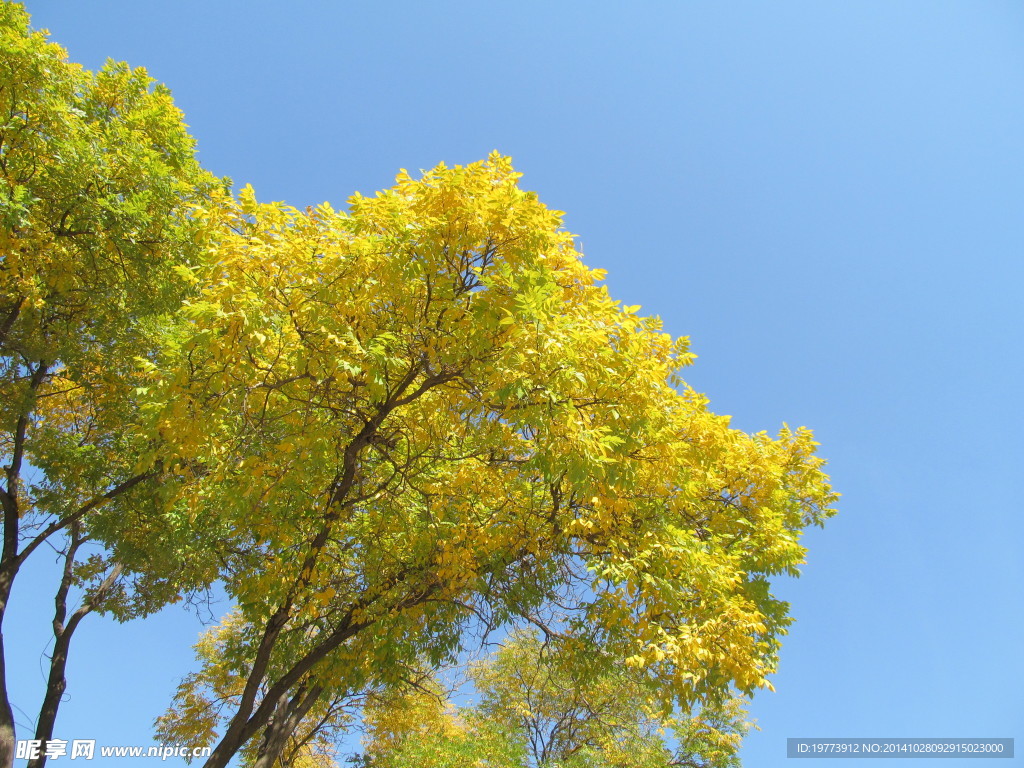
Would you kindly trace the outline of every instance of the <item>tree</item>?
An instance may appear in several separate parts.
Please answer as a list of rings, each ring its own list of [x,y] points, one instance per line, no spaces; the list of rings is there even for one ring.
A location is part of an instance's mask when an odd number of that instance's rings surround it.
[[[3,515],[3,542],[0,557],[0,624],[17,575],[28,557],[48,543],[62,552],[64,568],[55,592],[54,643],[47,684],[35,738],[50,739],[65,681],[65,669],[72,637],[81,620],[93,610],[109,611],[121,620],[152,610],[181,592],[173,563],[161,562],[153,547],[118,536],[160,490],[163,472],[157,463],[135,470],[137,456],[122,427],[135,419],[137,368],[132,357],[149,355],[159,318],[174,309],[190,286],[175,270],[187,267],[200,243],[194,238],[190,210],[216,181],[195,163],[192,142],[166,88],[155,86],[145,71],[110,62],[95,75],[67,61],[63,50],[28,28],[28,16],[18,3],[0,3],[0,281],[0,458],[4,471],[0,492]],[[0,767],[13,764],[14,725],[5,674],[7,661],[0,634]],[[110,560],[114,540],[127,551],[144,549],[153,557],[142,571]],[[84,591],[80,606],[69,605],[77,587]]]
[[[800,532],[828,517],[834,499],[807,430],[751,435],[734,430],[676,375],[693,357],[658,322],[612,300],[577,252],[555,213],[522,189],[507,157],[398,178],[395,187],[372,198],[353,197],[346,212],[259,203],[248,188],[236,198],[201,170],[170,95],[140,71],[112,63],[94,75],[66,62],[62,50],[30,31],[20,6],[0,4],[0,219],[0,452],[4,464],[0,622],[19,568],[46,542],[63,550],[65,569],[55,592],[55,648],[36,737],[51,736],[71,637],[84,616],[97,609],[134,617],[220,578],[238,607],[204,670],[227,669],[234,678],[224,707],[205,721],[220,739],[207,765],[221,767],[242,750],[261,768],[291,753],[296,726],[361,692],[396,686],[414,667],[452,661],[473,627],[529,624],[566,639],[566,665],[584,666],[591,648],[642,673],[670,709],[765,687],[788,620],[767,579],[801,563]],[[14,723],[0,665],[0,766],[12,763]],[[198,674],[193,690],[212,689],[219,678]],[[80,608],[69,611],[73,590],[85,590]]]
[[[834,498],[807,429],[751,436],[733,429],[675,374],[692,360],[685,341],[662,332],[660,322],[610,299],[599,272],[585,267],[557,213],[520,188],[509,160],[495,153],[485,161],[455,168],[440,166],[416,179],[402,171],[394,187],[370,199],[355,195],[344,213],[325,205],[302,212],[277,204],[260,204],[249,188],[236,200],[223,196],[200,217],[207,258],[191,272],[197,289],[164,339],[161,352],[148,360],[144,419],[134,438],[149,451],[137,472],[160,468],[176,477],[157,525],[205,543],[238,607],[241,628],[224,661],[239,677],[239,693],[218,723],[220,738],[206,766],[220,768],[253,737],[272,744],[266,730],[326,700],[394,682],[417,659],[432,665],[455,658],[465,630],[482,617],[497,627],[515,620],[543,625],[550,606],[559,606],[559,633],[599,645],[602,653],[644,673],[667,705],[687,710],[734,687],[745,694],[768,685],[788,607],[770,594],[770,575],[796,571],[805,551],[797,542],[803,527],[824,522]],[[253,765],[272,766],[280,752],[269,750]]]
[[[728,768],[739,764],[735,756],[747,727],[742,699],[731,697],[705,702],[698,713],[670,712],[641,669],[624,666],[596,651],[587,666],[579,664],[573,643],[551,637],[543,643],[536,633],[518,632],[490,659],[476,666],[473,677],[481,698],[478,717],[499,723],[527,742],[532,765],[589,768],[665,768],[672,765],[696,768]]]
[[[483,757],[483,764],[514,768],[667,768],[674,765],[695,768],[726,768],[739,765],[736,753],[747,727],[742,699],[732,697],[703,707],[699,713],[667,713],[641,670],[626,668],[598,654],[588,666],[578,664],[559,639],[549,638],[543,643],[536,632],[514,632],[493,656],[473,666],[472,677],[480,701],[452,713],[440,728],[422,725],[437,720],[403,717],[409,701],[423,702],[424,694],[407,688],[375,703],[368,715],[371,724],[366,763],[373,768],[398,768],[405,765],[436,766],[472,766]],[[487,760],[486,755],[502,756],[497,760]]]

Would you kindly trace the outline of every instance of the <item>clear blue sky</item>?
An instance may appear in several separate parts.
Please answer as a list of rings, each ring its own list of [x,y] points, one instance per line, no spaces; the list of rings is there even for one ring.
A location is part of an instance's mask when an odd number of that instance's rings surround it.
[[[814,428],[842,499],[840,515],[806,538],[811,553],[802,579],[778,584],[798,620],[783,648],[776,693],[759,695],[752,708],[762,730],[750,736],[743,753],[747,767],[785,765],[786,737],[1015,737],[1024,751],[1024,528],[1022,427],[1024,196],[1024,4],[1015,1],[681,2],[210,2],[41,0],[27,3],[35,26],[48,28],[74,60],[95,69],[107,56],[145,67],[174,91],[209,170],[255,186],[259,197],[304,206],[388,187],[398,169],[471,162],[496,149],[513,157],[524,181],[578,233],[589,265],[606,269],[612,295],[662,317],[673,334],[690,336],[699,359],[686,378],[743,430],[775,430],[782,422]],[[121,628],[93,616],[81,628],[57,735],[115,744],[150,744],[151,724],[188,668],[199,622],[178,610]],[[40,664],[51,592],[17,585],[9,641],[25,661],[12,676],[13,696],[30,712],[42,686]]]

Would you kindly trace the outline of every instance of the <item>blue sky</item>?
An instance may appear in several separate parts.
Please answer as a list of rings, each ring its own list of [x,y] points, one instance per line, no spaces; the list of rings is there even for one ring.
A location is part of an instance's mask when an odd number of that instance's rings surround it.
[[[27,3],[35,27],[47,27],[73,60],[95,69],[108,57],[144,66],[174,91],[209,170],[255,186],[258,197],[304,206],[388,187],[397,171],[479,160],[494,148],[512,156],[526,186],[565,215],[591,266],[607,269],[612,295],[662,317],[669,332],[690,336],[699,360],[685,377],[743,430],[774,430],[784,422],[814,428],[841,498],[840,515],[806,538],[810,556],[802,578],[777,584],[797,620],[783,648],[775,692],[758,696],[751,711],[761,726],[743,749],[746,766],[784,765],[786,737],[1024,737],[1024,610],[1024,505],[1021,500],[1022,287],[1024,283],[1024,4],[983,0],[904,2],[515,2],[136,2],[41,0]],[[152,722],[189,666],[199,620],[177,610],[121,628],[92,616],[79,631],[57,735],[115,744],[150,744]],[[12,695],[30,713],[38,696],[50,594],[37,564],[35,580],[16,585],[7,640],[16,658]]]

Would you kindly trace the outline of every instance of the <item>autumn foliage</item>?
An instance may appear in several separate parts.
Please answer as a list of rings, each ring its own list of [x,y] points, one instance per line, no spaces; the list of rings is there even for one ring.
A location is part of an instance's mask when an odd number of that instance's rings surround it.
[[[654,722],[769,687],[788,607],[770,594],[770,576],[795,573],[804,556],[799,533],[829,516],[834,498],[807,429],[750,435],[734,429],[678,376],[693,360],[687,341],[664,332],[659,320],[612,299],[554,212],[522,188],[509,159],[495,152],[482,162],[398,176],[394,186],[371,197],[354,195],[342,210],[260,203],[250,187],[234,195],[192,166],[190,141],[156,119],[171,103],[139,73],[113,66],[83,98],[126,104],[112,117],[80,117],[98,136],[114,120],[117,144],[94,170],[56,153],[57,128],[23,145],[55,181],[39,189],[18,182],[11,149],[4,149],[7,223],[0,235],[0,322],[4,323],[3,457],[10,475],[28,461],[46,476],[37,493],[9,483],[5,493],[28,506],[5,514],[5,536],[26,516],[46,514],[59,524],[48,535],[69,537],[73,524],[103,547],[110,565],[138,577],[120,599],[153,606],[219,582],[237,607],[200,649],[202,671],[187,678],[159,728],[166,737],[217,745],[206,766],[225,766],[239,750],[255,766],[279,765],[283,754],[315,763],[317,730],[348,728],[347,701],[408,683],[410,672],[455,663],[476,633],[529,627],[558,642],[559,675],[594,669],[599,683],[642,687]],[[46,80],[41,71],[31,93],[66,112],[72,134],[81,85]],[[36,46],[28,56],[57,56],[36,37],[18,38],[19,11],[4,10],[9,39]],[[157,148],[146,129],[173,137]],[[95,449],[71,450],[85,433]],[[64,216],[60,194],[79,202]]]

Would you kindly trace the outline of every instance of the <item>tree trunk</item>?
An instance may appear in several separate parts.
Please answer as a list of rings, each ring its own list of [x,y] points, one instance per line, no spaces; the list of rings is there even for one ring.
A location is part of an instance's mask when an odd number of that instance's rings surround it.
[[[45,744],[52,738],[59,707],[67,687],[66,668],[72,636],[81,622],[104,598],[119,577],[122,570],[120,566],[115,565],[90,597],[86,598],[65,625],[67,609],[67,597],[74,579],[73,573],[77,552],[87,539],[82,535],[81,522],[76,520],[71,527],[71,537],[65,557],[64,571],[55,599],[55,610],[53,622],[54,648],[50,661],[50,669],[46,688],[38,719],[34,738]],[[44,750],[38,756],[28,762],[27,768],[44,768],[47,758]]]
[[[13,713],[7,693],[5,655],[2,631],[0,634],[0,768],[12,768],[15,752],[15,727]]]
[[[285,750],[288,740],[295,732],[310,709],[322,694],[322,688],[315,686],[307,692],[303,685],[288,701],[283,697],[267,727],[253,768],[273,768]]]

